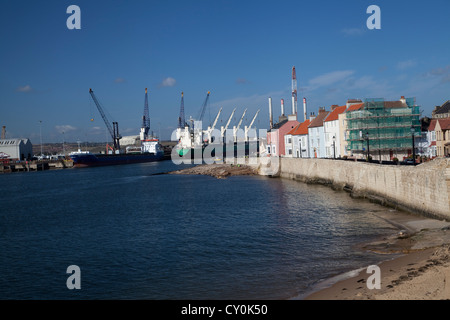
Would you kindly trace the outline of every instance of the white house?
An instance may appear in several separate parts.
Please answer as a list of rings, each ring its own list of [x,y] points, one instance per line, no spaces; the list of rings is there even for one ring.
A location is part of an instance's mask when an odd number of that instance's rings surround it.
[[[428,147],[426,153],[425,151],[425,155],[431,158],[433,158],[437,156],[436,137],[436,133],[435,128],[437,119],[432,119],[428,128],[426,139]]]
[[[309,157],[314,158],[326,158],[325,139],[325,133],[324,129],[323,120],[325,119],[329,112],[324,109],[326,108],[319,108],[319,114],[313,119],[308,127],[308,139],[309,153]]]
[[[342,106],[334,105],[331,107],[331,111],[328,115],[324,120],[325,144],[325,156],[328,158],[337,158],[341,157],[341,146],[340,148],[341,140],[341,133],[339,119],[339,114],[343,113],[346,109],[346,105]]]
[[[290,149],[291,151],[292,157],[303,158],[309,157],[308,128],[311,122],[309,118],[307,120],[301,123],[293,129],[285,136],[287,141],[291,141],[290,145],[286,144],[286,156],[288,153]]]

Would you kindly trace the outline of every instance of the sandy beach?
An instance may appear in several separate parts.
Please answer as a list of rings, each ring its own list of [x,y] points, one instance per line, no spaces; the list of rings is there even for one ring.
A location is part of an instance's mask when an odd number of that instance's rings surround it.
[[[435,300],[450,299],[450,223],[442,221],[398,212],[394,217],[379,217],[388,220],[400,229],[396,235],[373,243],[361,245],[362,249],[370,250],[386,255],[385,261],[379,264],[381,284],[380,288],[368,288],[368,279],[372,276],[372,272],[368,273],[366,268],[349,272],[344,280],[334,282],[330,279],[320,284],[323,288],[302,298],[306,300]],[[370,278],[369,285],[374,282]]]

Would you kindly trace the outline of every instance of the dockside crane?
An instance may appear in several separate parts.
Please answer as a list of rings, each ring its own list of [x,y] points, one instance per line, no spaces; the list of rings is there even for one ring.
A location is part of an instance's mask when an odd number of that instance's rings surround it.
[[[221,107],[211,127],[208,127],[208,128],[205,133],[206,133],[208,140],[209,143],[213,142],[212,139],[211,134],[215,127],[218,121],[220,115],[222,111],[222,107]]]
[[[214,129],[216,125],[220,115],[222,111],[222,107],[221,107],[211,127],[211,130],[215,130]]]
[[[248,127],[249,130],[252,126],[254,122],[260,111],[261,110],[258,110],[252,120],[249,126]]]
[[[233,136],[235,143],[237,140],[237,133],[241,125],[247,110],[248,109],[245,109],[243,114],[238,124],[238,125],[233,128]]]
[[[249,139],[249,132],[260,111],[259,108],[258,110],[254,116],[251,122],[248,127],[246,125],[245,130],[245,140],[248,141]]]
[[[226,130],[227,130],[230,123],[236,110],[236,109],[235,107],[231,114],[225,126],[221,128],[221,133],[222,137],[224,137]]]
[[[115,151],[120,151],[120,141],[121,137],[119,133],[118,123],[116,122],[112,122],[112,127],[111,124],[107,118],[100,103],[94,93],[92,89],[89,89],[89,92],[93,100],[96,105],[99,112],[102,117],[113,140],[114,148]]]
[[[237,126],[236,125],[236,130],[237,130],[239,129],[241,125],[247,110],[248,109],[245,109],[243,114]]]
[[[140,137],[141,141],[147,139],[149,130],[150,128],[150,119],[149,115],[148,98],[147,88],[145,88],[145,92],[144,109],[142,120],[141,134]]]
[[[210,90],[209,92],[208,90],[207,95],[203,104],[199,112],[198,116],[196,120],[198,121],[202,121],[206,108],[208,100],[210,95]]]
[[[181,98],[180,111],[180,115],[178,119],[178,128],[180,128],[184,129],[186,126],[185,118],[184,107],[184,94],[185,93],[181,92]]]

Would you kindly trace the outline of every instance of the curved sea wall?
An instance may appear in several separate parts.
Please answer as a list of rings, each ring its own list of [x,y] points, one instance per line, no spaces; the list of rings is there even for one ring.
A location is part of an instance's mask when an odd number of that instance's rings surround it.
[[[329,185],[334,188],[349,191],[352,196],[368,198],[382,204],[436,218],[450,220],[450,159],[438,159],[415,166],[383,165],[372,163],[324,159],[280,158],[278,175],[283,178],[287,178],[302,181],[308,183],[317,183]]]

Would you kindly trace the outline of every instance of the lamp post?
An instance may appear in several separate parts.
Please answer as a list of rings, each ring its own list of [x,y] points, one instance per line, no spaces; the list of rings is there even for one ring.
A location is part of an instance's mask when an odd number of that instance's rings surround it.
[[[414,125],[411,125],[412,144],[413,163],[414,167],[416,165],[415,148],[415,136],[414,138],[415,130]]]
[[[40,145],[41,153],[41,157],[43,157],[43,153],[42,138],[42,120],[38,121],[40,122]]]
[[[63,136],[63,150],[64,158],[66,154],[65,151],[65,132],[64,131],[62,132]]]
[[[334,136],[332,137],[333,141],[333,159],[336,159],[336,155],[335,152],[336,154],[335,150],[335,146],[336,136]]]
[[[367,161],[369,162],[370,151],[369,146],[369,134],[368,129],[365,134],[365,136],[367,143]]]

